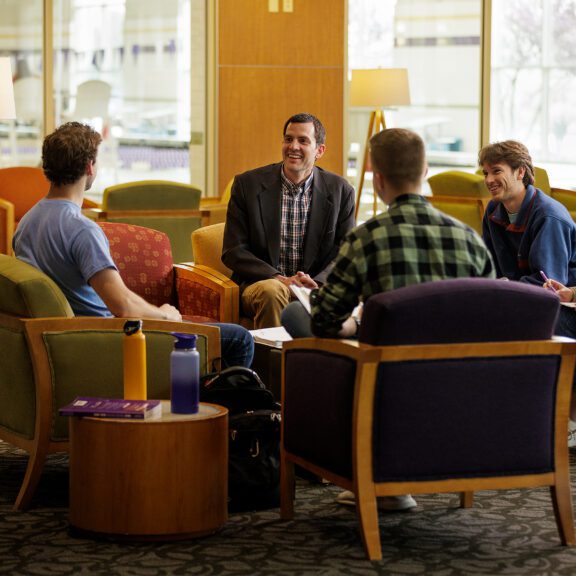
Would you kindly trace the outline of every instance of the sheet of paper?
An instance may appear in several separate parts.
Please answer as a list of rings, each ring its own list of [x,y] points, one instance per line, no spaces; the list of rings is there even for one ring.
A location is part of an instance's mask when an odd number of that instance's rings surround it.
[[[283,342],[292,340],[290,334],[286,331],[284,327],[274,327],[272,328],[258,329],[250,331],[255,341],[260,343],[279,348],[281,348]]]
[[[310,298],[311,289],[302,286],[290,285],[289,287],[294,294],[302,304],[309,314],[311,313]]]

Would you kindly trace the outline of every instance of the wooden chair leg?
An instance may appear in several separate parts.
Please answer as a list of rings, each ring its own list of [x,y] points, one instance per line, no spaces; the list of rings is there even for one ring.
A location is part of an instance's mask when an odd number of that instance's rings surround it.
[[[357,494],[357,509],[362,539],[367,556],[371,561],[382,560],[382,555],[380,535],[378,520],[377,500],[374,494],[365,495]]]
[[[37,444],[30,453],[25,475],[19,492],[14,505],[14,510],[25,510],[29,507],[40,479],[46,459],[48,451],[48,446],[41,446]]]
[[[463,508],[470,508],[473,506],[474,498],[474,492],[470,491],[466,491],[468,492],[461,492],[460,495],[460,506]]]
[[[571,546],[576,543],[575,538],[572,499],[569,482],[560,482],[556,485],[550,487],[551,495],[555,517],[561,541],[564,546]]]
[[[294,478],[294,464],[286,459],[283,449],[281,450],[280,469],[280,515],[283,520],[292,520],[294,516],[295,481]]]

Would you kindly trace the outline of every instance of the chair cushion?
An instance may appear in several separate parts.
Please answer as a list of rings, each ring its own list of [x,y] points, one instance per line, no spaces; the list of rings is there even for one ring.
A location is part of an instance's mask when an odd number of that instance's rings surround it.
[[[489,197],[490,195],[484,183],[483,177],[476,174],[454,170],[439,173],[429,177],[428,182],[432,191],[433,195],[455,196],[476,197]]]
[[[107,188],[104,192],[103,204],[104,210],[173,210],[186,209],[195,210],[199,209],[201,192],[198,188],[188,184],[158,180],[134,182],[121,184]]]
[[[418,284],[375,295],[366,302],[359,334],[359,341],[374,345],[397,345],[437,343],[527,340],[548,339],[552,337],[560,307],[559,300],[554,294],[540,287],[517,282],[490,279],[467,278],[445,280]]]
[[[166,234],[152,229],[124,223],[99,222],[110,243],[110,251],[113,259],[125,284],[133,291],[150,303],[159,306],[165,303],[174,304],[174,280],[172,255],[170,241]]]
[[[71,308],[63,293],[53,280],[36,268],[14,257],[4,255],[0,255],[0,311],[6,314],[24,318],[59,317],[70,317],[74,316]]]
[[[221,260],[225,223],[219,223],[208,226],[205,226],[194,231],[191,237],[195,264],[207,266],[221,273],[230,278],[233,272],[223,264]]]
[[[14,214],[15,220],[17,223],[28,210],[48,193],[50,185],[41,168],[33,167],[11,167],[0,169],[0,197],[8,200],[14,204]]]

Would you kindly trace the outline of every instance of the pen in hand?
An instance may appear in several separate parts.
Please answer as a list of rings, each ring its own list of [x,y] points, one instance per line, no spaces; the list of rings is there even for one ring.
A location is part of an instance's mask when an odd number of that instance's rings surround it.
[[[545,288],[555,293],[556,293],[556,291],[552,285],[550,284],[550,280],[542,270],[540,270],[540,274],[544,281],[546,285]]]

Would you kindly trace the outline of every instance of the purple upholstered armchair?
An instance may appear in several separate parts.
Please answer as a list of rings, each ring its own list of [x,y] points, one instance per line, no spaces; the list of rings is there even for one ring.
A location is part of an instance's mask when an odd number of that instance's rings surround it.
[[[550,486],[561,543],[575,543],[568,465],[567,431],[576,342],[566,339],[551,339],[559,309],[558,299],[544,289],[513,282],[481,279],[456,279],[421,284],[373,296],[366,304],[358,342],[306,338],[284,344],[281,517],[293,517],[293,464],[297,464],[356,494],[362,538],[369,559],[382,558],[376,500],[377,496],[459,491],[461,506],[472,506],[474,491],[540,486]]]

